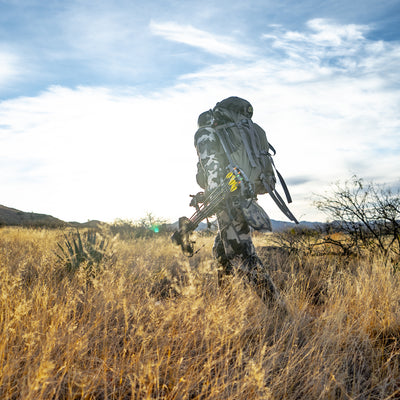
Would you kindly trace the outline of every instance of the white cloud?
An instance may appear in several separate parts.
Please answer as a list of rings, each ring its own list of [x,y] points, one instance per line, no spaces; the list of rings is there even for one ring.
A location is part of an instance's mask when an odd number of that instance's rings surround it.
[[[185,180],[194,176],[195,160],[193,141],[198,107],[193,105],[192,115],[187,108],[182,112],[183,101],[179,94],[169,93],[158,96],[143,97],[117,93],[100,88],[80,88],[73,90],[60,87],[54,87],[38,96],[7,101],[0,104],[0,117],[4,124],[0,132],[0,159],[7,159],[7,172],[3,165],[0,183],[4,190],[2,197],[3,204],[25,210],[27,202],[31,210],[48,213],[66,220],[76,219],[81,220],[98,218],[106,220],[117,218],[137,218],[150,211],[162,216],[177,216],[177,210],[171,211],[171,202],[180,204],[181,209],[186,207],[189,188],[182,185],[179,176],[186,173]],[[193,179],[191,186],[195,186]]]
[[[364,34],[370,30],[369,26],[352,24],[346,25],[340,25],[325,19],[312,19],[306,25],[311,29],[317,33],[302,35],[304,40],[320,46],[341,46],[342,44],[352,42],[353,44],[358,41],[365,39]]]
[[[163,91],[140,96],[135,92],[119,92],[110,89],[81,87],[74,90],[62,87],[53,87],[36,97],[15,99],[0,103],[0,159],[7,160],[7,168],[1,163],[2,203],[25,210],[50,213],[66,220],[96,218],[106,220],[117,218],[139,218],[149,211],[159,216],[173,219],[190,212],[188,195],[198,190],[195,180],[196,157],[193,140],[198,115],[225,97],[235,95],[247,98],[255,108],[254,118],[267,132],[268,137],[277,149],[276,163],[280,171],[290,181],[299,183],[290,187],[294,201],[291,209],[300,218],[313,219],[315,212],[310,205],[311,193],[322,191],[338,179],[346,179],[353,173],[385,181],[397,180],[400,161],[398,144],[400,92],[392,83],[398,81],[399,43],[374,42],[364,37],[367,26],[341,26],[315,19],[308,25],[311,31],[293,33],[275,26],[271,38],[277,52],[260,53],[259,59],[247,59],[238,63],[229,62],[211,65],[197,72],[181,76],[177,84]],[[233,43],[199,30],[173,25],[152,23],[154,32],[168,39],[189,44],[222,55],[235,54]],[[284,218],[278,209],[264,196],[260,201],[273,218]],[[218,47],[219,40],[233,46],[222,49]]]
[[[154,21],[151,21],[150,28],[153,34],[161,36],[168,40],[173,41],[191,46],[212,54],[225,57],[244,58],[248,59],[254,57],[253,49],[235,42],[231,37],[214,35],[208,32],[197,29],[190,25],[183,26],[172,22],[168,22],[158,23]]]
[[[369,52],[370,41],[365,38],[365,33],[369,32],[370,28],[365,25],[340,25],[325,19],[312,19],[307,24],[309,30],[304,32],[290,31],[285,31],[281,26],[272,26],[274,32],[262,35],[264,39],[272,40],[273,48],[285,52],[285,56],[289,56],[289,58],[299,65],[311,66],[314,68],[319,67],[321,72],[326,71],[327,67],[333,72],[343,71],[346,72],[357,72],[364,55]]]

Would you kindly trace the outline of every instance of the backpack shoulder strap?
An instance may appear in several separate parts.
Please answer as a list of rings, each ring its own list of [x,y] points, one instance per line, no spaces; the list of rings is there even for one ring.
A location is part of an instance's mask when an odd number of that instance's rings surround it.
[[[214,126],[215,132],[215,133],[220,142],[224,152],[228,160],[230,167],[234,167],[234,164],[231,155],[233,147],[233,144],[230,142],[228,133],[225,129],[229,127],[235,126],[235,123],[226,123],[228,124],[219,125],[215,127]]]

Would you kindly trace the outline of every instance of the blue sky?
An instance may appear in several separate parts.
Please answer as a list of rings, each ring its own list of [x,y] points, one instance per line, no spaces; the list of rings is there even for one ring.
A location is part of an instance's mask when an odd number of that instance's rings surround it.
[[[112,222],[116,218],[137,219],[149,212],[172,221],[193,211],[188,207],[189,195],[199,190],[195,182],[196,153],[193,144],[197,116],[223,98],[234,95],[248,99],[254,106],[254,121],[263,126],[270,141],[278,151],[275,162],[289,184],[294,202],[291,208],[299,219],[324,220],[311,205],[315,195],[325,193],[335,181],[349,179],[354,174],[379,183],[398,184],[400,165],[399,115],[400,103],[400,1],[240,1],[78,1],[0,0],[0,204],[28,211],[47,213],[65,220],[99,219]],[[273,219],[286,219],[264,195],[259,201]]]

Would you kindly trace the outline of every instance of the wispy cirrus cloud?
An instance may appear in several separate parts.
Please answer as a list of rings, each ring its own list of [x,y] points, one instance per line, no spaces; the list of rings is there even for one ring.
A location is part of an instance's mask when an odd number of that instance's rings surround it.
[[[323,55],[334,55],[340,53],[353,54],[360,47],[356,44],[361,44],[365,39],[365,34],[370,30],[370,26],[352,24],[344,25],[340,25],[327,19],[319,18],[310,20],[306,24],[308,31],[303,32],[286,30],[279,25],[270,25],[274,32],[261,35],[264,39],[273,39],[273,46],[277,48],[283,49],[290,55],[294,56],[298,53],[297,49],[307,50],[307,53],[318,55],[321,50],[324,49]]]
[[[313,33],[296,33],[289,31],[282,37],[297,41],[307,42],[314,45],[327,47],[326,46],[337,47],[358,41],[361,41],[365,39],[365,33],[370,32],[370,27],[366,25],[348,24],[346,25],[338,24],[327,19],[318,18],[308,21],[306,25]]]
[[[271,41],[273,50],[283,53],[287,63],[292,63],[300,70],[314,71],[313,76],[330,76],[337,73],[350,75],[355,74],[360,75],[366,73],[377,72],[389,74],[393,71],[397,77],[398,65],[400,61],[399,43],[370,40],[367,34],[373,29],[367,25],[349,24],[345,25],[336,23],[328,19],[319,18],[308,21],[304,31],[296,31],[286,30],[280,25],[271,25],[272,32],[262,34],[262,38]]]
[[[150,28],[153,34],[161,36],[168,40],[188,45],[218,56],[240,58],[253,58],[254,54],[254,50],[249,47],[240,44],[236,42],[230,37],[217,35],[196,28],[190,25],[182,25],[172,22],[160,22],[150,21]]]

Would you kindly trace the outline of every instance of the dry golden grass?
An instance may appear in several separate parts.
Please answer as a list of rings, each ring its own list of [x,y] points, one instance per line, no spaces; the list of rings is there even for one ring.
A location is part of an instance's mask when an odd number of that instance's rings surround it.
[[[263,260],[269,264],[272,275],[293,312],[287,316],[272,305],[264,305],[249,287],[236,278],[229,279],[222,288],[218,287],[216,273],[210,255],[213,238],[199,238],[198,246],[205,245],[193,258],[187,260],[166,236],[146,240],[114,241],[113,256],[104,259],[101,273],[89,281],[82,271],[72,275],[63,273],[63,267],[56,255],[58,242],[63,242],[63,232],[4,228],[0,230],[0,334],[0,399],[315,399],[387,399],[400,397],[400,292],[398,275],[383,265],[379,256],[362,259],[343,260],[332,256],[318,257],[265,253],[261,247],[267,244],[269,236],[258,236],[256,242]]]

